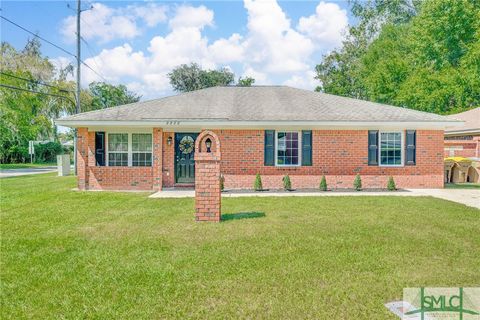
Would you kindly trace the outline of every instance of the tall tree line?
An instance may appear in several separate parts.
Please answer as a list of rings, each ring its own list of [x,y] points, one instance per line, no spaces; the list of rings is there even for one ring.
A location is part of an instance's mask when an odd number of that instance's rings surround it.
[[[316,78],[321,81],[317,91],[368,100],[442,114],[456,113],[480,106],[480,0],[389,0],[372,0],[364,1],[356,0],[351,3],[353,13],[358,20],[358,24],[349,27],[348,34],[341,48],[326,55],[321,63],[316,66]]]

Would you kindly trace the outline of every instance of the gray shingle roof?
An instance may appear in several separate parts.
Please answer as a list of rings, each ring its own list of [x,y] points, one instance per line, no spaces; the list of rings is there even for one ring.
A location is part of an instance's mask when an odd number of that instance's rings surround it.
[[[216,120],[239,121],[354,121],[405,122],[444,122],[453,120],[439,115],[365,101],[283,86],[269,86],[233,87],[214,87],[148,101],[141,102],[79,114],[60,119],[64,124],[68,121],[119,121],[164,120]]]

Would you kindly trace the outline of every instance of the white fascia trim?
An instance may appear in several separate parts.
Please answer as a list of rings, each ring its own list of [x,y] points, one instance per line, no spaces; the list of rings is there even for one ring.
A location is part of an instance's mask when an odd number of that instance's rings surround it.
[[[175,131],[182,129],[201,129],[205,128],[214,129],[268,129],[289,128],[290,130],[295,128],[302,129],[368,129],[430,129],[443,130],[447,127],[459,126],[463,125],[463,122],[455,121],[424,122],[420,121],[408,122],[387,121],[383,122],[379,121],[279,121],[230,121],[220,120],[216,121],[208,120],[174,120],[148,120],[126,121],[87,121],[65,120],[58,119],[54,122],[58,125],[75,128],[82,127],[142,127],[147,128],[158,127]]]

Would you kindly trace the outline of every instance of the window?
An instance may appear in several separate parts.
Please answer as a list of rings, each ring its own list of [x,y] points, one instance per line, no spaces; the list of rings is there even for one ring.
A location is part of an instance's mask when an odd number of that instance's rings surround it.
[[[128,134],[124,133],[109,133],[108,136],[108,162],[109,166],[128,166]]]
[[[402,132],[380,132],[380,165],[391,166],[399,166],[403,165],[402,148]]]
[[[152,134],[132,134],[132,166],[152,166]]]
[[[276,141],[276,164],[279,166],[295,166],[300,164],[300,141],[298,132],[277,132]]]

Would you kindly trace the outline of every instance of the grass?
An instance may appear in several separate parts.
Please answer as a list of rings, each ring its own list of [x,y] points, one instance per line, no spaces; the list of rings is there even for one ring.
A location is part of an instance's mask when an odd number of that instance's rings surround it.
[[[52,174],[1,179],[1,253],[0,257],[1,295],[0,319],[114,318],[133,319],[158,318],[208,318],[219,319],[238,318],[397,319],[383,306],[386,302],[401,299],[403,287],[432,286],[477,286],[480,282],[480,210],[435,198],[391,197],[232,198],[221,200],[228,220],[219,224],[194,222],[193,213],[194,199],[149,199],[142,193],[73,192],[74,177],[57,177]]]
[[[55,166],[58,164],[54,163],[32,163],[34,164],[26,163],[18,163],[14,164],[0,164],[0,169],[17,169],[36,168],[48,166]]]
[[[480,183],[447,183],[449,184],[445,184],[445,188],[450,189],[480,189]]]

